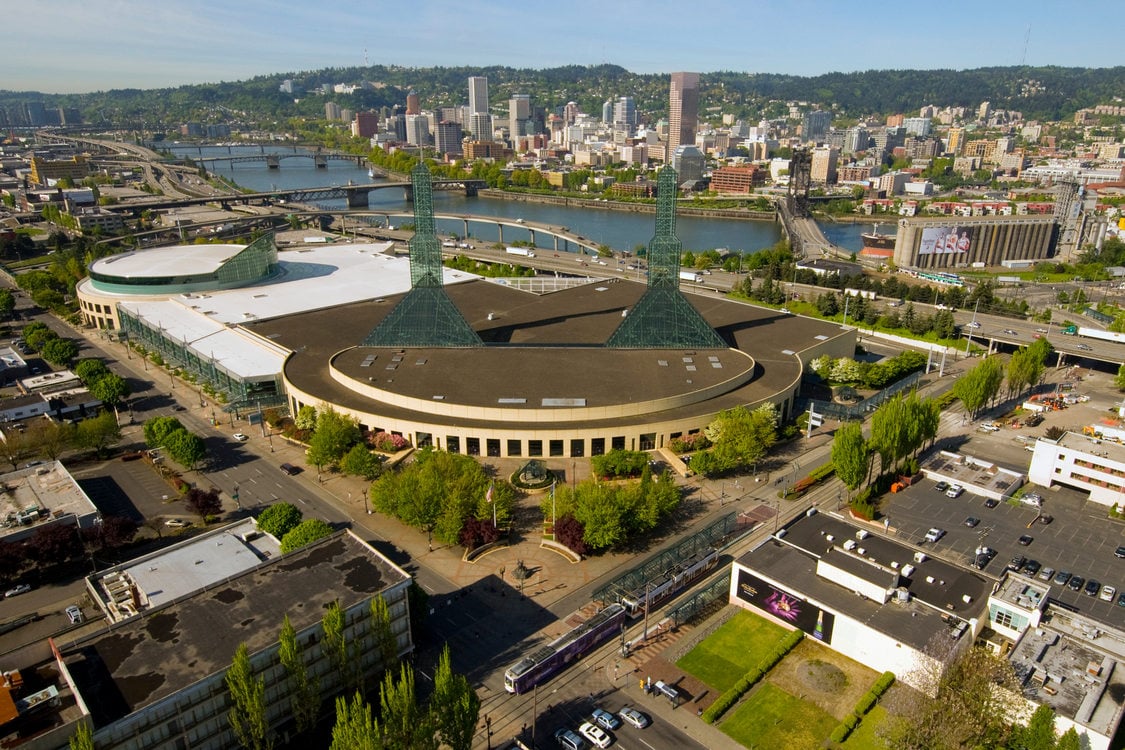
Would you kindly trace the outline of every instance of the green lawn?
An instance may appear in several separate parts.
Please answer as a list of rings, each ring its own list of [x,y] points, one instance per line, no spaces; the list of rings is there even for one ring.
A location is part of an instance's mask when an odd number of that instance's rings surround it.
[[[720,694],[731,687],[748,671],[762,662],[788,631],[747,611],[740,611],[677,662],[678,667],[698,678]]]
[[[783,748],[787,750],[819,750],[837,723],[835,719],[812,704],[797,698],[769,683],[762,683],[752,691],[751,695],[722,721],[719,728],[726,734],[747,748]]]
[[[876,736],[877,729],[887,718],[887,712],[882,706],[877,704],[864,717],[855,730],[842,745],[843,750],[888,750],[887,746]]]

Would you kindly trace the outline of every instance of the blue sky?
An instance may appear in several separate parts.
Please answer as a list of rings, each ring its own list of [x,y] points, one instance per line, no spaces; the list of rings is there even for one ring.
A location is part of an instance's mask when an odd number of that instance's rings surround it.
[[[638,73],[726,70],[811,75],[835,71],[898,68],[967,68],[1017,64],[1104,67],[1125,64],[1119,49],[1119,2],[1026,0],[1020,4],[955,0],[939,3],[847,3],[837,0],[716,0],[700,4],[654,0],[534,2],[527,0],[431,0],[300,2],[276,0],[49,0],[12,3],[2,11],[6,33],[0,51],[0,88],[61,93],[241,80],[257,75],[359,65],[378,64],[414,67],[503,65],[536,68],[570,64],[613,63]]]

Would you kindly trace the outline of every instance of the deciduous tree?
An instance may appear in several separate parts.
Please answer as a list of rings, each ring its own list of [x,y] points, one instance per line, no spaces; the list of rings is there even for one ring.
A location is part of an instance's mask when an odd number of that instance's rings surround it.
[[[303,514],[295,505],[285,502],[279,502],[269,506],[260,513],[257,519],[257,524],[260,530],[271,535],[280,540],[301,522]]]
[[[42,350],[42,356],[48,362],[58,367],[69,367],[79,353],[79,346],[73,339],[53,338],[44,342]]]
[[[331,535],[334,531],[332,527],[323,520],[316,518],[311,518],[304,520],[291,530],[281,539],[280,548],[283,553],[288,553]]]
[[[78,447],[93,450],[98,457],[102,457],[108,447],[120,441],[121,433],[116,417],[112,412],[102,411],[98,416],[81,421],[77,426],[75,436],[75,443]]]
[[[445,644],[434,677],[434,692],[431,698],[430,713],[434,720],[441,742],[453,750],[471,750],[472,742],[480,712],[480,700],[464,675],[452,672],[449,645]]]
[[[286,614],[279,636],[279,658],[290,678],[290,705],[296,730],[300,734],[314,727],[320,711],[321,698],[319,679],[309,674],[303,651],[297,639],[295,630]]]
[[[193,470],[206,456],[207,452],[206,444],[201,437],[182,429],[165,436],[163,445],[171,458],[181,465]]]
[[[190,488],[184,498],[185,507],[194,514],[198,515],[204,523],[210,518],[220,515],[222,511],[222,500],[217,489],[203,490],[196,488]]]
[[[176,417],[162,416],[147,419],[142,426],[146,444],[151,448],[162,447],[167,436],[172,433],[185,429]]]
[[[862,424],[854,422],[848,422],[840,425],[834,436],[831,453],[832,461],[836,474],[850,491],[857,489],[869,475],[870,457],[867,442],[862,433]]]
[[[382,750],[388,747],[383,738],[383,733],[378,721],[373,718],[371,708],[357,691],[349,703],[342,695],[336,699],[336,721],[333,727],[330,750]]]
[[[246,750],[271,750],[274,744],[274,738],[266,714],[265,685],[264,677],[255,676],[246,644],[241,642],[236,651],[231,666],[227,671],[224,680],[229,691],[232,707],[227,715],[237,740]]]

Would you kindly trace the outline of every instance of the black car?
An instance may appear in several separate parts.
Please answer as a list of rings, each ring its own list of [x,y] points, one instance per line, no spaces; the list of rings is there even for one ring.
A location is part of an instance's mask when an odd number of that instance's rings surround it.
[[[1027,561],[1024,566],[1022,572],[1031,577],[1035,577],[1041,568],[1040,563],[1033,559]]]
[[[1115,557],[1121,559],[1125,558],[1125,546],[1118,546],[1115,551]]]
[[[1101,590],[1101,586],[1100,582],[1094,579],[1090,579],[1085,585],[1084,592],[1087,596],[1094,597],[1099,594]]]
[[[982,571],[993,558],[997,552],[993,549],[988,547],[978,547],[971,565]]]
[[[979,519],[973,516],[969,516],[964,520],[963,525],[972,528],[976,527],[979,523]]]
[[[1028,535],[1022,535],[1017,539],[1018,543],[1022,546],[1027,546],[1031,544],[1033,540],[1033,537]]]
[[[1075,575],[1071,578],[1067,584],[1068,588],[1076,592],[1082,590],[1085,583],[1084,577]]]
[[[1000,502],[993,498],[989,498],[984,502],[985,508],[995,508]]]
[[[1038,523],[1045,525],[1051,524],[1053,520],[1053,516],[1044,514],[1041,514],[1037,519]]]
[[[944,481],[940,481],[935,484],[933,489],[938,492],[945,492],[949,487],[948,483]]]
[[[1008,570],[1014,571],[1018,571],[1026,564],[1027,560],[1024,556],[1014,556],[1006,566]]]

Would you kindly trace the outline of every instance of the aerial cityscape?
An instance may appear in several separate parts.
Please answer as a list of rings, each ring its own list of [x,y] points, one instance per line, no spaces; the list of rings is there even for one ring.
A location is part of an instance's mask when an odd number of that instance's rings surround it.
[[[748,9],[720,3],[708,29],[675,50],[576,22],[601,9],[581,3],[548,31],[527,7],[496,0],[455,21],[444,6],[421,2],[411,23],[355,22],[367,8],[275,9],[265,3],[90,7],[65,0],[42,13],[59,19],[55,40],[90,40],[83,57],[47,59],[44,17],[22,6],[8,12],[23,34],[0,99],[0,487],[0,736],[3,746],[48,750],[160,748],[565,748],[838,748],[842,750],[1120,750],[1125,744],[1125,69],[1101,58],[1110,43],[1047,44],[1081,28],[1076,18],[1024,21],[988,7],[936,59],[921,61],[917,39],[887,37],[880,64],[856,64],[853,18],[811,2],[822,24],[798,42],[790,8],[763,7],[751,50],[732,55]],[[511,41],[471,52],[448,45],[451,21],[465,37]],[[548,38],[583,40],[544,53]],[[304,36],[330,28],[331,45]]]

